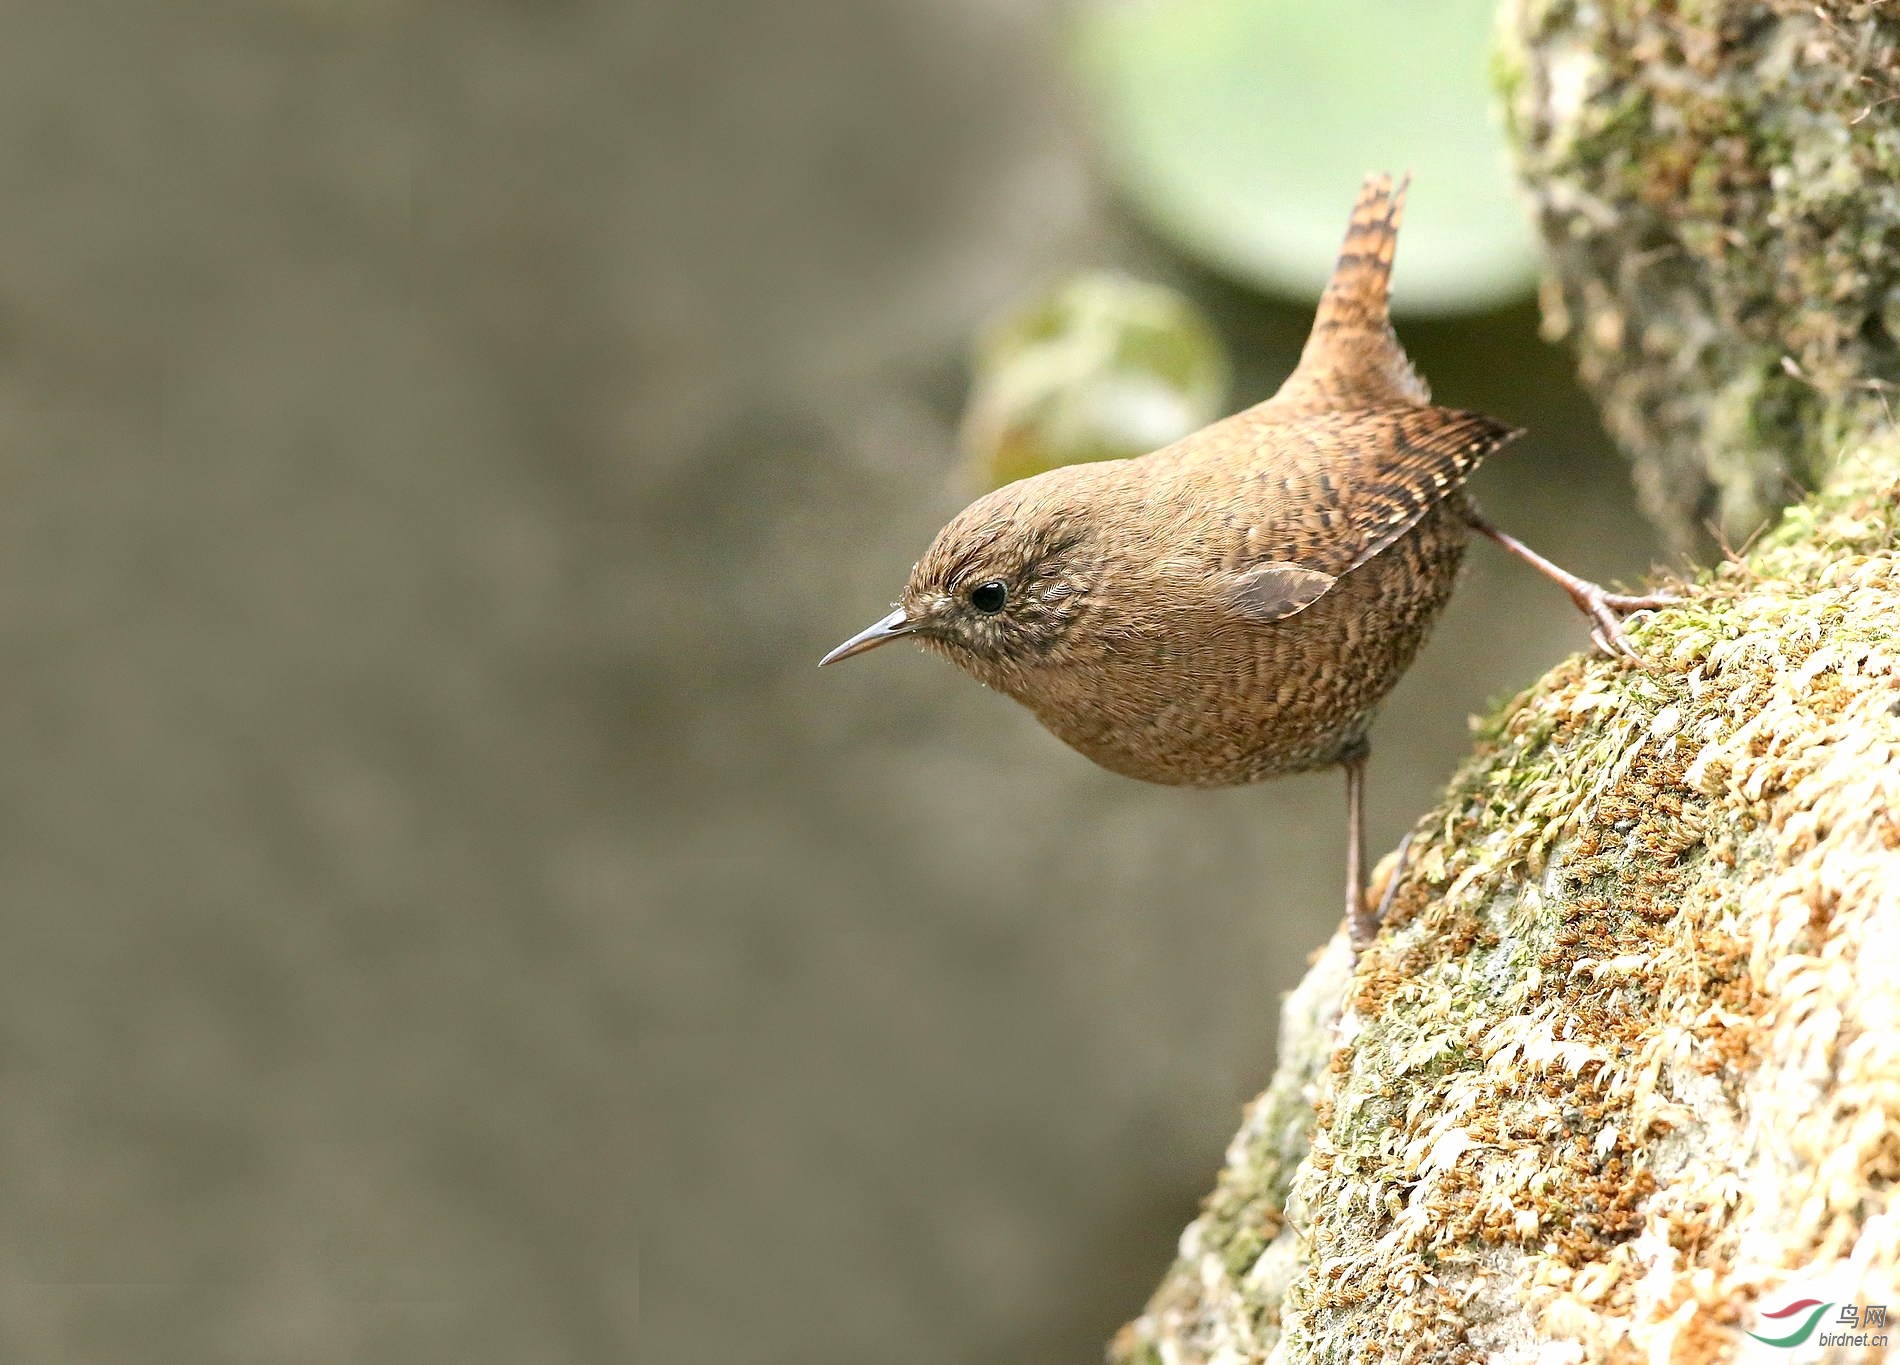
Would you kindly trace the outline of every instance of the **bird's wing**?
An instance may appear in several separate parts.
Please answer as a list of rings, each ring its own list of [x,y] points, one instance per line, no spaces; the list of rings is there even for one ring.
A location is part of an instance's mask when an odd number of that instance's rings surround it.
[[[1214,539],[1231,548],[1223,557],[1221,597],[1249,620],[1271,622],[1303,611],[1341,579],[1393,544],[1469,478],[1485,456],[1521,432],[1491,417],[1453,409],[1408,406],[1363,412],[1327,413],[1290,423],[1261,423],[1255,410],[1223,424],[1218,448],[1192,473],[1223,522]]]
[[[1354,207],[1334,273],[1323,294],[1299,364],[1275,396],[1261,407],[1277,421],[1323,412],[1430,403],[1430,392],[1400,345],[1389,322],[1388,287],[1409,176],[1394,187],[1390,175],[1368,175]]]

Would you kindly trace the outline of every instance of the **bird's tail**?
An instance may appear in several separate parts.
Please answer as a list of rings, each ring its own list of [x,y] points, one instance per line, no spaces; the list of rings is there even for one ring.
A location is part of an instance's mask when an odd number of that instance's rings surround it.
[[[1333,274],[1322,296],[1299,366],[1269,405],[1291,417],[1307,412],[1429,403],[1429,392],[1396,339],[1389,321],[1389,282],[1410,176],[1403,176],[1395,187],[1389,174],[1372,174],[1362,184]]]
[[[1372,174],[1365,179],[1354,206],[1335,269],[1319,303],[1312,332],[1333,330],[1377,330],[1387,326],[1389,314],[1389,281],[1410,178],[1408,173],[1395,184],[1388,174]]]

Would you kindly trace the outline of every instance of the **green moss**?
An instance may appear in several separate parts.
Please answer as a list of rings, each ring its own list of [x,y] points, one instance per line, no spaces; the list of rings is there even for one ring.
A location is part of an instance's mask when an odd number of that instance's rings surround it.
[[[1488,71],[1491,87],[1500,97],[1500,108],[1507,125],[1507,135],[1514,141],[1521,135],[1521,131],[1510,124],[1518,110],[1517,96],[1521,90],[1527,75],[1522,49],[1501,37],[1493,43],[1489,56]]]

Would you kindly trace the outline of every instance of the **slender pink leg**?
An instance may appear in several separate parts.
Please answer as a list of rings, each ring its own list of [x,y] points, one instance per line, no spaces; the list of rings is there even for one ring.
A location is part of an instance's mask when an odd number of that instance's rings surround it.
[[[1347,824],[1346,913],[1349,935],[1355,955],[1372,941],[1377,931],[1377,922],[1368,918],[1365,903],[1365,839],[1363,817],[1363,790],[1367,748],[1362,742],[1341,759],[1346,778]]]
[[[1472,508],[1467,507],[1463,514],[1473,528],[1562,587],[1592,624],[1591,639],[1600,651],[1614,658],[1619,656],[1640,662],[1640,658],[1624,633],[1620,618],[1623,613],[1670,606],[1683,600],[1671,594],[1628,595],[1609,592],[1597,584],[1578,577],[1540,555],[1520,541],[1488,522]]]
[[[1400,846],[1397,862],[1388,878],[1378,906],[1369,911],[1365,903],[1366,858],[1363,807],[1364,775],[1369,749],[1362,741],[1340,758],[1346,777],[1347,811],[1347,859],[1346,918],[1355,958],[1373,941],[1393,901],[1404,871],[1411,841],[1409,832]]]

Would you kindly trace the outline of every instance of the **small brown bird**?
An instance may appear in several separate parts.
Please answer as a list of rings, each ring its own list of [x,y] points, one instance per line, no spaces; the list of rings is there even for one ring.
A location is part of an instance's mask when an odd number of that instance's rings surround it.
[[[1618,613],[1667,605],[1673,597],[1618,595],[1570,574],[1483,520],[1462,487],[1486,455],[1520,434],[1511,425],[1474,413],[1436,406],[1390,329],[1387,289],[1406,186],[1377,175],[1366,179],[1299,365],[1274,397],[1139,459],[1067,466],[1010,484],[974,502],[944,528],[912,571],[897,610],[826,655],[826,665],[908,635],[1028,707],[1055,735],[1111,771],[1159,783],[1203,787],[1229,786],[1341,764],[1348,780],[1347,920],[1355,948],[1370,942],[1385,908],[1365,906],[1362,800],[1367,731],[1377,707],[1409,665],[1450,595],[1470,530],[1481,532],[1558,583],[1593,623],[1592,638],[1604,652],[1633,658]]]

